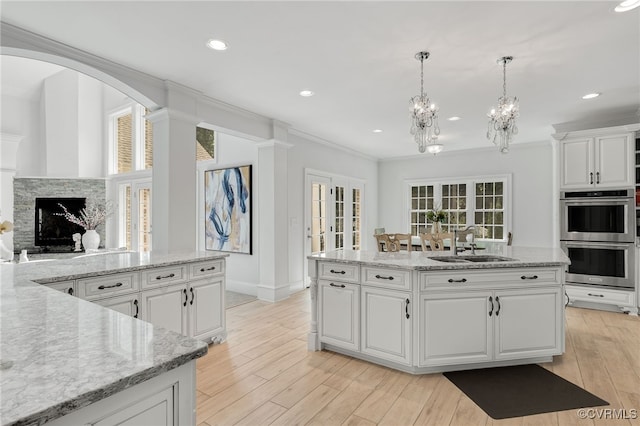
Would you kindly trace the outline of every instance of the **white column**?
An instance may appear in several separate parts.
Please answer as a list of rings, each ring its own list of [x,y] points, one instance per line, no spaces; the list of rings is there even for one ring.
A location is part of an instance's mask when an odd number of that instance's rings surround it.
[[[152,206],[152,251],[175,252],[196,250],[196,206],[197,202],[196,193],[197,188],[196,169],[196,126],[199,120],[187,114],[167,108],[163,108],[146,116],[153,124],[153,131]]]
[[[13,180],[16,174],[17,158],[17,151],[23,136],[4,133],[0,133],[0,222],[7,220],[13,223],[13,208],[14,204],[13,191]],[[8,250],[13,251],[13,232],[8,232],[0,236],[0,237],[5,246]]]
[[[288,150],[291,146],[287,141],[287,127],[284,123],[274,122],[273,139],[258,145],[258,171],[254,186],[257,190],[259,237],[258,235],[260,278],[257,293],[259,299],[274,302],[288,298],[290,291],[289,273],[288,234]]]

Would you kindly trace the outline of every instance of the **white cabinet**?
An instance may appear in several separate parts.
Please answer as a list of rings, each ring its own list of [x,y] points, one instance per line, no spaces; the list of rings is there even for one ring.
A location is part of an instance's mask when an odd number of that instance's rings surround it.
[[[189,286],[189,328],[190,336],[199,339],[205,339],[214,335],[224,332],[225,324],[224,277],[218,277],[213,279],[192,281]]]
[[[152,323],[182,334],[203,340],[211,338],[216,335],[223,333],[225,329],[224,292],[224,276],[210,279],[203,279],[185,284],[174,285],[143,291],[141,295],[143,319]]]
[[[142,318],[140,307],[139,293],[134,293],[132,294],[102,299],[94,300],[95,303],[135,318]]]
[[[579,189],[602,188],[633,186],[634,182],[633,151],[633,140],[632,133],[610,135],[571,137],[560,141],[560,189]]]
[[[530,289],[525,288],[509,290],[452,292],[421,295],[421,337],[420,360],[422,366],[461,364],[490,361],[542,357],[562,354],[563,316],[562,293],[560,287],[542,287]]]
[[[526,289],[495,291],[494,296],[495,346],[494,359],[500,360],[557,355],[562,352],[563,343],[562,339],[564,323],[563,310],[563,294],[560,288],[548,288]]]
[[[412,325],[413,309],[411,293],[385,289],[363,286],[361,300],[362,342],[362,353],[401,364],[412,365]]]
[[[142,292],[141,298],[143,309],[143,319],[154,324],[181,334],[188,335],[188,326],[187,309],[189,298],[186,285],[174,285]]]
[[[357,352],[360,348],[360,285],[335,281],[320,280],[318,289],[319,303],[319,314],[318,329],[321,343],[322,342]]]
[[[493,356],[493,313],[491,309],[493,297],[491,292],[480,292],[466,291],[429,294],[422,294],[420,298],[420,366],[464,364],[478,362],[490,361]]]
[[[119,425],[138,426],[142,425],[165,426],[196,425],[195,410],[196,406],[195,389],[195,359],[181,366],[116,393],[94,403],[76,410],[47,424],[53,426],[83,425],[88,426],[104,426]]]

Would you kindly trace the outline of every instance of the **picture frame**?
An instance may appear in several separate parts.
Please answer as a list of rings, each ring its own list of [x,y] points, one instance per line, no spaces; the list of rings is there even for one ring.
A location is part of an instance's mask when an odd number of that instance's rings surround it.
[[[222,251],[252,255],[252,165],[242,165],[244,166],[231,167],[209,170],[205,171],[204,182],[205,198],[204,196],[205,246],[206,250]]]

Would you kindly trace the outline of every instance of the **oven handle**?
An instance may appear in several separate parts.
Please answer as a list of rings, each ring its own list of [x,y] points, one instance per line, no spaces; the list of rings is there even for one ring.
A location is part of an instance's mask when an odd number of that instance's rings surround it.
[[[598,248],[621,249],[629,249],[635,246],[633,242],[622,243],[614,242],[600,242],[578,241],[570,241],[566,240],[561,242],[561,246],[566,247],[592,248]]]
[[[634,199],[630,197],[622,198],[612,198],[604,197],[602,198],[589,198],[581,199],[583,198],[561,199],[560,202],[565,206],[578,206],[591,205],[595,206],[606,205],[629,205],[635,207]]]

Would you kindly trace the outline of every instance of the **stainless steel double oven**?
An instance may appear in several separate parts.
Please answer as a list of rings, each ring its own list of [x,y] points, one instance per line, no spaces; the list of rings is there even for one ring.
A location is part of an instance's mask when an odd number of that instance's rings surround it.
[[[609,288],[634,289],[636,221],[634,191],[630,189],[562,192],[560,200],[561,214],[561,246],[572,262],[568,269],[567,282],[583,285],[590,285]]]

